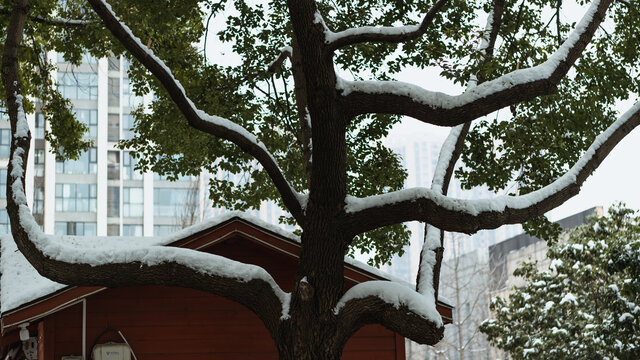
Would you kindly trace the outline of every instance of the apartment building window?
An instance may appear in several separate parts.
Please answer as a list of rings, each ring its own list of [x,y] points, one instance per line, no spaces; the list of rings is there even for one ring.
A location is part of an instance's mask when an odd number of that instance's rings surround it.
[[[120,188],[117,186],[109,186],[107,190],[107,216],[112,217],[117,217],[120,215],[119,210],[120,201],[119,192]]]
[[[96,196],[97,190],[95,184],[56,184],[56,211],[65,212],[96,212]]]
[[[134,129],[134,121],[135,119],[133,115],[129,114],[124,114],[122,117],[122,139],[128,140],[133,138],[134,134],[133,127]]]
[[[120,225],[118,224],[108,224],[107,227],[107,236],[119,236],[120,234]]]
[[[35,122],[34,139],[44,139],[45,133],[45,117],[43,113],[37,112],[36,111]]]
[[[76,109],[75,111],[76,115],[76,119],[81,123],[87,126],[89,130],[87,135],[89,138],[96,139],[97,137],[98,122],[97,115],[97,110],[83,109]]]
[[[135,169],[138,163],[138,159],[132,156],[130,151],[124,151],[123,156],[123,180],[142,180],[144,175]]]
[[[44,189],[42,186],[41,186],[34,187],[33,213],[34,214],[43,214],[44,204]]]
[[[169,179],[169,175],[161,175],[157,173],[154,172],[154,180],[163,181],[192,181],[193,177],[189,175],[178,175],[175,180],[171,179]]]
[[[119,71],[120,67],[120,62],[119,57],[113,56],[112,56],[108,58],[108,70],[111,71]]]
[[[178,230],[178,227],[174,225],[154,225],[154,236],[162,236],[167,235],[174,232]]]
[[[197,207],[199,205],[193,201],[189,201],[192,197],[190,194],[191,189],[167,188],[154,188],[154,216],[164,216],[169,217],[178,216],[186,210],[188,206]]]
[[[45,154],[44,149],[36,149],[34,152],[34,172],[36,177],[40,177],[44,176],[44,170]]]
[[[58,75],[58,89],[63,96],[69,99],[76,100],[97,100],[98,78],[96,73],[81,73],[59,72]]]
[[[120,180],[120,158],[119,151],[107,151],[107,166],[108,174],[107,178],[110,180]]]
[[[6,199],[6,193],[7,187],[6,189],[7,181],[7,169],[0,169],[0,199]]]
[[[123,190],[123,216],[128,217],[142,217],[144,210],[144,201],[143,188],[135,187],[124,187]]]
[[[132,108],[136,108],[142,104],[142,97],[137,96],[133,93],[131,85],[129,78],[123,78],[123,105]]]
[[[97,171],[97,150],[94,148],[90,148],[89,150],[82,153],[78,159],[74,160],[56,161],[56,172],[60,174],[95,174]]]
[[[123,236],[134,236],[138,237],[143,236],[143,225],[131,224],[124,224],[123,227]]]
[[[83,53],[81,59],[81,64],[96,64],[98,63],[98,59],[92,55],[88,53]],[[64,53],[58,53],[57,55],[57,59],[58,63],[69,63],[69,61],[64,57]]]
[[[8,111],[5,107],[0,106],[0,121],[4,121],[9,122],[9,118]]]
[[[119,141],[120,139],[120,125],[119,114],[108,114],[108,141],[115,142]]]
[[[88,236],[96,236],[96,222],[55,222],[55,235],[65,235]]]
[[[0,212],[0,235],[5,235],[9,233],[10,231],[10,227],[8,214],[6,209],[1,209]]]
[[[9,158],[10,152],[10,148],[11,134],[10,129],[0,129],[0,158]]]
[[[108,107],[118,107],[120,102],[120,93],[119,89],[120,85],[120,79],[117,77],[108,77]]]

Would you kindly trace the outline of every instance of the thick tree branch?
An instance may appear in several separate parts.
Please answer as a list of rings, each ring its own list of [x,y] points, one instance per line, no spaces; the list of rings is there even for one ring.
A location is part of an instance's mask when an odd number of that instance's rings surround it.
[[[443,258],[444,247],[444,231],[425,223],[425,233],[416,282],[416,290],[421,293],[434,291],[434,298],[438,299],[440,270]],[[431,188],[435,191],[440,191],[443,195],[447,195],[449,185],[457,162],[461,154],[466,136],[470,128],[471,121],[452,129],[442,146],[434,174]],[[492,0],[492,6],[485,28],[485,34],[487,38],[482,40],[479,50],[484,52],[484,63],[489,62],[492,58],[496,40],[500,29],[504,7],[504,0]],[[478,81],[483,82],[485,77],[480,74],[474,77],[468,86],[473,88]]]
[[[285,59],[287,58],[291,59],[293,50],[290,46],[284,46],[279,49],[280,53],[280,54],[268,67],[266,71],[271,73],[275,72],[276,69],[281,66]]]
[[[140,61],[163,85],[172,99],[188,121],[191,126],[197,129],[234,143],[244,151],[252,156],[262,165],[281,195],[285,206],[298,222],[303,225],[303,207],[301,203],[299,194],[294,190],[284,176],[275,159],[262,142],[257,141],[256,137],[243,127],[225,118],[210,115],[197,108],[187,96],[182,86],[173,76],[169,68],[135,37],[127,26],[123,24],[113,12],[110,6],[101,0],[89,0],[89,2],[108,29],[134,57]]]
[[[433,292],[433,296],[436,300],[438,296],[440,270],[444,251],[443,245],[444,231],[441,230],[429,224],[425,224],[425,235],[423,247],[421,253],[416,282],[416,290],[422,294]],[[447,194],[449,185],[458,159],[462,151],[465,139],[471,124],[470,122],[458,126],[452,129],[440,150],[440,154],[433,177],[431,189],[445,195]]]
[[[49,25],[64,27],[82,27],[91,24],[95,24],[96,22],[92,20],[76,19],[52,18],[46,18],[34,16],[28,16],[28,19],[34,22]],[[10,15],[11,11],[7,9],[0,7],[0,14],[6,15]]]
[[[600,24],[612,0],[594,0],[584,16],[569,37],[547,61],[533,68],[517,70],[490,81],[484,83],[466,91],[462,95],[453,96],[437,92],[428,91],[418,86],[406,83],[391,81],[347,81],[340,78],[337,87],[343,97],[351,116],[369,113],[389,113],[409,116],[424,122],[442,126],[455,126],[475,119],[508,106],[543,95],[554,93],[559,83],[582,53]]]
[[[438,342],[443,336],[444,328],[441,318],[435,307],[435,300],[417,292],[403,285],[386,281],[369,281],[355,286],[347,291],[336,307],[335,311],[338,318],[338,329],[336,335],[338,343],[343,343],[362,326],[375,323],[380,324],[401,335],[418,343],[432,345]]]
[[[427,13],[419,25],[415,25],[396,27],[365,27],[353,28],[335,33],[326,28],[325,29],[326,38],[328,43],[328,50],[332,52],[340,48],[364,42],[378,42],[395,43],[404,42],[416,39],[423,35],[437,14],[448,0],[438,0]]]
[[[558,206],[579,193],[580,188],[589,175],[597,168],[616,145],[640,123],[640,102],[638,102],[600,135],[576,164],[564,175],[549,185],[528,194],[519,196],[500,196],[492,199],[474,200],[464,200],[450,198],[430,189],[422,188],[409,189],[365,198],[347,197],[345,209],[347,213],[344,228],[353,229],[356,234],[392,224],[416,220],[426,222],[446,231],[473,233],[481,229],[493,229],[505,224],[521,223],[540,215]]]
[[[7,206],[13,236],[19,249],[40,274],[57,282],[82,286],[104,286],[113,287],[135,285],[163,285],[188,287],[223,296],[246,306],[259,316],[275,339],[279,336],[279,325],[282,320],[288,318],[289,294],[283,292],[268,273],[260,267],[241,263],[218,256],[187,249],[149,245],[149,240],[141,239],[135,243],[116,238],[106,242],[101,239],[86,239],[77,243],[73,237],[59,237],[47,235],[41,232],[27,205],[24,187],[26,166],[31,137],[23,108],[18,66],[18,51],[28,10],[28,0],[15,0],[2,58],[2,79],[6,92],[7,102],[12,130],[11,155],[8,168]]]

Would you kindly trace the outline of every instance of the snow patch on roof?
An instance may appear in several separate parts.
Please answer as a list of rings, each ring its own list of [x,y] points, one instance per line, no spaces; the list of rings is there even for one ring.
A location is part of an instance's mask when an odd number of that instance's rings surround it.
[[[64,255],[68,261],[70,256],[77,260],[98,264],[110,261],[109,256],[126,250],[132,258],[145,258],[149,262],[158,261],[162,258],[156,252],[169,250],[179,256],[188,249],[172,248],[162,248],[164,246],[224,223],[234,218],[238,218],[265,229],[293,242],[300,243],[300,237],[276,225],[269,223],[243,212],[234,211],[228,212],[168,235],[155,237],[109,237],[103,236],[95,237],[73,236],[47,236],[53,238],[54,242],[66,249],[76,249]],[[7,235],[1,239],[1,247],[0,270],[2,274],[0,281],[0,310],[3,313],[67,287],[43,277],[35,270],[18,249],[11,235]],[[370,266],[348,257],[344,257],[346,264],[365,271],[381,278],[395,282],[409,288],[414,286]],[[281,296],[283,304],[283,317],[286,309],[288,315],[288,293],[286,298]],[[208,259],[200,259],[204,262],[209,262],[211,254],[202,254]],[[199,255],[190,251],[189,257]],[[88,252],[96,256],[87,257]],[[203,262],[203,271],[209,271],[205,267]],[[111,252],[103,250],[115,250]],[[228,266],[233,265],[224,263]]]

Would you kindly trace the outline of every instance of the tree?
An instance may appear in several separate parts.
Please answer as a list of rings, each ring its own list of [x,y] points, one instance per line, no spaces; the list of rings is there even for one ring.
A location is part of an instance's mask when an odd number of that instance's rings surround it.
[[[464,254],[460,253],[460,242],[454,242],[453,247],[453,257],[443,263],[440,276],[442,280],[438,291],[449,299],[454,307],[454,315],[453,322],[448,327],[449,333],[445,333],[443,340],[433,349],[438,358],[459,360],[470,359],[488,359],[488,345],[484,335],[479,333],[478,328],[482,321],[488,317],[489,287],[489,275],[488,254],[479,250]]]
[[[77,285],[123,286],[149,284],[190,287],[226,297],[247,306],[264,322],[282,359],[338,359],[348,338],[364,324],[379,323],[418,343],[435,344],[442,338],[443,326],[435,307],[442,250],[442,230],[469,233],[535,218],[569,199],[618,142],[640,123],[638,103],[614,122],[613,104],[638,92],[635,80],[638,18],[627,2],[593,1],[574,29],[560,21],[561,2],[551,1],[525,5],[494,0],[484,8],[490,13],[487,30],[475,31],[474,18],[480,2],[451,1],[355,4],[349,1],[292,0],[285,3],[270,3],[267,13],[261,5],[252,7],[240,0],[233,3],[241,15],[228,18],[238,50],[247,51],[253,45],[257,60],[248,60],[247,69],[275,51],[263,51],[272,39],[286,39],[279,56],[290,57],[301,149],[283,152],[281,143],[294,140],[269,123],[282,114],[250,119],[235,116],[214,91],[225,85],[253,85],[251,78],[226,78],[214,68],[189,67],[190,46],[157,48],[175,62],[172,67],[190,87],[185,88],[155,52],[153,36],[142,36],[142,41],[125,25],[127,16],[146,24],[145,11],[156,11],[150,18],[163,14],[161,2],[118,3],[114,10],[101,0],[89,0],[101,23],[138,63],[133,75],[147,71],[156,78],[147,84],[173,103],[190,126],[220,140],[201,143],[222,153],[226,160],[219,164],[260,164],[262,169],[251,174],[266,181],[249,182],[248,190],[266,189],[277,195],[301,229],[302,251],[292,293],[284,293],[264,269],[215,256],[173,249],[142,249],[134,254],[109,250],[109,256],[98,256],[101,250],[79,249],[42,234],[33,221],[24,196],[24,170],[30,137],[26,122],[19,56],[25,22],[31,21],[28,0],[14,0],[3,52],[2,78],[13,132],[7,198],[13,236],[20,250],[41,274],[58,282]],[[374,139],[400,115],[453,129],[441,153],[433,189],[396,190],[364,175],[376,173],[358,171],[379,159],[374,151],[364,158],[354,156],[376,146]],[[344,255],[360,235],[413,220],[425,221],[433,235],[424,244],[416,290],[388,282],[366,282],[343,293]],[[468,168],[460,174],[468,185],[481,180],[496,189],[515,176],[521,192],[489,201],[462,201],[444,196],[468,131],[473,142],[468,144]],[[388,80],[388,75],[407,65],[443,64],[446,75],[469,86],[462,95],[451,96]],[[169,1],[180,15],[167,17],[167,24],[176,25],[184,18],[187,35],[197,24],[187,10],[196,11],[197,5],[181,7]],[[514,107],[516,121],[481,121],[471,130],[470,122],[505,107]],[[374,81],[346,80],[337,75],[336,65],[347,70],[364,67],[371,71]],[[556,10],[556,32],[551,32],[533,8],[549,6]],[[249,93],[239,92],[229,101],[236,105],[244,100],[250,111],[255,104]],[[597,31],[606,17],[615,20],[616,32]],[[206,69],[212,69],[215,86],[198,82]],[[499,143],[498,154],[488,156],[486,145]],[[559,146],[543,137],[549,134],[564,140]],[[38,19],[52,12],[33,6]],[[384,166],[393,166],[395,157],[386,155]],[[509,164],[497,170],[484,171],[484,167]],[[373,21],[385,26],[379,28],[362,26]],[[425,14],[417,23],[410,17],[415,13]],[[481,52],[472,44],[484,38]],[[273,139],[278,139],[275,153],[269,150]],[[394,28],[397,22],[417,24]],[[160,21],[142,30],[165,25]],[[162,41],[168,35],[155,32]],[[576,72],[566,76],[575,64]],[[366,187],[353,185],[372,182]]]
[[[525,263],[513,273],[527,280],[527,284],[510,295],[508,300],[498,297],[492,300],[491,308],[497,317],[486,322],[480,327],[493,344],[506,351],[515,359],[566,359],[568,355],[578,358],[601,359],[637,359],[640,354],[640,282],[638,276],[640,265],[640,219],[634,211],[622,207],[610,208],[608,216],[597,218],[592,218],[590,222],[569,232],[567,241],[554,244],[547,252],[551,263],[549,270],[538,270],[535,263]]]

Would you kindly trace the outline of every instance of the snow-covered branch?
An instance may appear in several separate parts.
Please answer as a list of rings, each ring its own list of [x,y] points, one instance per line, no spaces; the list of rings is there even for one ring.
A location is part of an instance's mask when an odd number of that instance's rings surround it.
[[[66,237],[47,235],[42,232],[31,214],[24,189],[26,164],[31,138],[24,110],[18,74],[18,51],[28,7],[26,1],[17,2],[12,15],[2,61],[2,80],[5,88],[12,129],[11,155],[8,167],[7,206],[13,237],[20,251],[41,275],[60,283],[83,286],[101,286],[114,287],[136,285],[162,285],[188,287],[223,296],[246,306],[259,316],[275,339],[278,335],[279,324],[289,317],[289,294],[281,290],[267,271],[257,266],[245,264],[219,256],[188,249],[167,247],[149,244],[149,239],[132,242],[117,238],[87,238],[79,240],[75,237]]]
[[[291,59],[293,51],[291,46],[284,46],[279,49],[280,53],[278,57],[274,61],[270,63],[267,69],[267,71],[271,73],[276,71],[275,70],[279,67],[280,67],[286,58],[287,58]]]
[[[348,197],[345,199],[346,223],[347,227],[355,230],[356,234],[392,224],[416,220],[426,222],[443,230],[467,233],[473,233],[481,229],[493,229],[505,224],[521,223],[555,208],[577,194],[587,177],[597,168],[616,145],[640,123],[640,102],[638,102],[594,140],[593,144],[570,170],[552,183],[536,191],[520,196],[499,196],[491,199],[469,200],[450,198],[437,191],[425,188],[413,188],[365,198]]]
[[[344,332],[339,338],[347,340],[354,332],[364,325],[374,323],[379,323],[405,337],[421,344],[435,344],[442,338],[444,329],[442,319],[436,308],[436,302],[434,297],[425,296],[404,285],[385,281],[369,281],[356,285],[347,291],[339,301],[334,310],[340,324],[339,331]]]
[[[29,19],[34,22],[44,24],[56,26],[61,26],[80,27],[97,23],[93,20],[77,19],[68,19],[57,17],[50,18],[46,17],[33,16],[29,16]],[[0,14],[9,15],[11,14],[11,11],[5,8],[0,7]]]
[[[283,198],[283,203],[298,222],[302,224],[303,208],[298,195],[284,176],[275,159],[262,142],[258,141],[255,136],[243,127],[225,118],[208,114],[197,108],[187,96],[185,90],[162,60],[155,56],[151,50],[147,48],[115,14],[107,3],[102,0],[89,0],[89,2],[110,32],[122,43],[124,47],[150,71],[163,85],[172,99],[188,121],[192,127],[220,138],[230,141],[255,158],[264,168]]]
[[[437,300],[439,288],[439,279],[444,249],[442,243],[444,235],[443,231],[426,223],[424,243],[421,253],[416,284],[416,290],[421,293],[432,293]],[[466,136],[471,126],[471,121],[452,128],[441,148],[432,181],[431,189],[447,196],[449,185],[457,162],[462,151]],[[478,49],[483,52],[485,56],[484,61],[489,61],[492,57],[495,44],[502,20],[504,5],[504,0],[493,0],[491,10],[488,15],[483,38]],[[478,81],[478,76],[474,76],[468,85],[469,88],[476,86]]]
[[[404,42],[416,39],[420,37],[424,34],[436,15],[448,0],[438,0],[433,6],[425,15],[422,21],[419,25],[412,25],[393,27],[376,27],[370,26],[354,28],[349,29],[335,33],[331,31],[325,26],[325,34],[328,45],[330,51],[334,51],[340,48],[359,43],[368,42],[380,42],[395,43]]]
[[[352,116],[369,113],[390,113],[410,116],[424,122],[444,126],[455,126],[475,119],[505,107],[542,95],[553,93],[558,84],[582,53],[600,24],[612,0],[594,0],[581,20],[565,42],[543,63],[532,68],[516,70],[491,81],[485,82],[468,90],[461,94],[454,96],[427,90],[415,85],[396,81],[349,81],[339,78],[336,87],[344,97]]]
[[[437,298],[439,282],[439,275],[442,258],[442,245],[441,240],[443,235],[441,230],[429,224],[425,225],[425,239],[421,252],[416,285],[416,290],[422,294]],[[446,196],[455,165],[460,155],[465,138],[471,124],[470,122],[452,128],[441,148],[439,157],[434,174],[431,187],[432,190]]]

